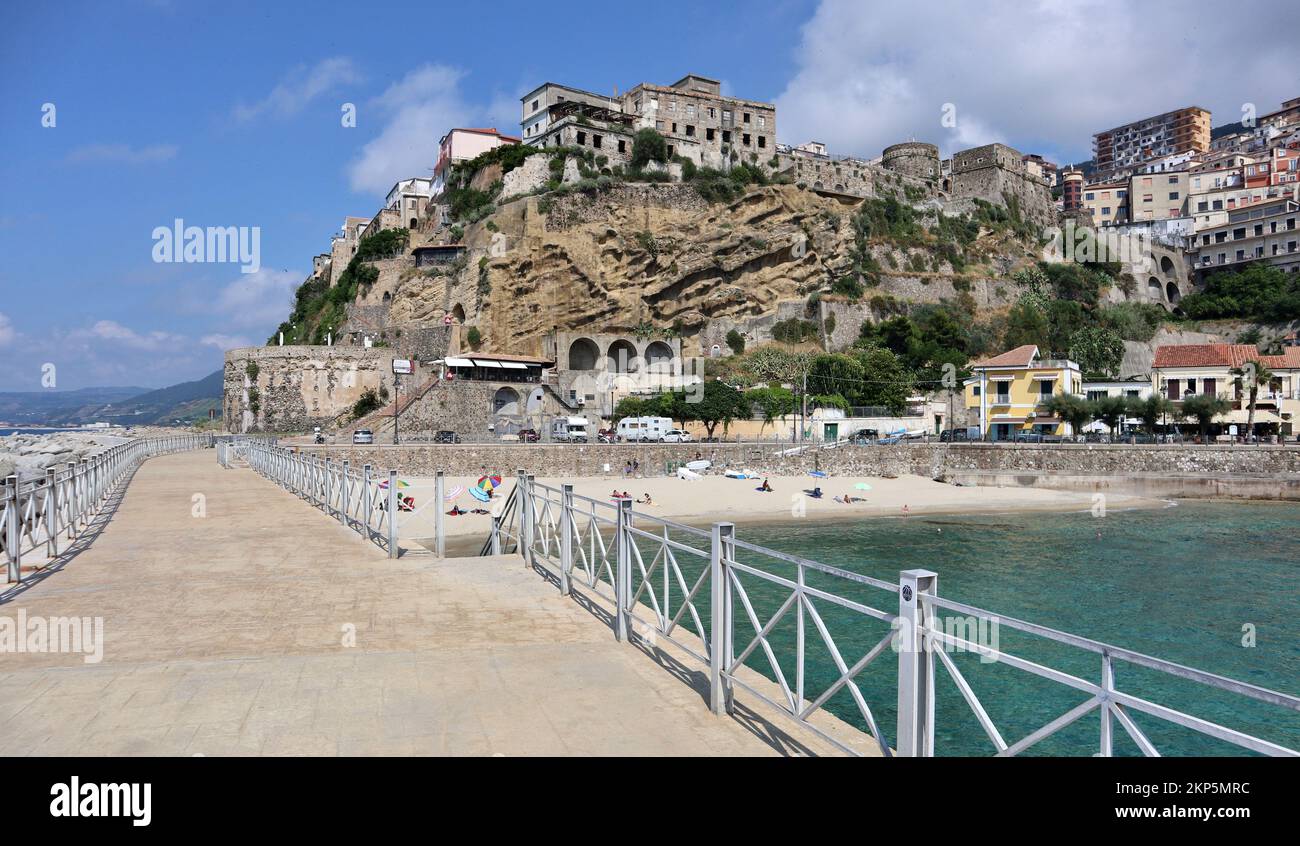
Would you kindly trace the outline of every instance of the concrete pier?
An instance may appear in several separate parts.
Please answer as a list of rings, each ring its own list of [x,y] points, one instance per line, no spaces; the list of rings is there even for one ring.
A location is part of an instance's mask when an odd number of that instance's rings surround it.
[[[600,610],[565,598],[516,556],[439,560],[417,548],[397,561],[296,497],[246,469],[221,470],[209,450],[155,458],[144,463],[74,556],[2,594],[0,619],[103,618],[103,660],[89,664],[82,653],[0,652],[0,755],[802,755],[831,753],[831,747],[780,718],[738,706],[736,717],[715,717],[708,709],[705,673],[658,650],[616,643]]]

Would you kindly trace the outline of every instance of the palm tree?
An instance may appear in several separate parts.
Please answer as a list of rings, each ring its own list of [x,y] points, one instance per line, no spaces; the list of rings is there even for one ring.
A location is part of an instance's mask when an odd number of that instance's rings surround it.
[[[1231,407],[1228,401],[1210,394],[1195,394],[1184,398],[1181,407],[1182,415],[1196,419],[1200,426],[1202,443],[1208,442],[1209,428],[1216,416],[1226,413]]]
[[[1245,383],[1249,396],[1249,407],[1246,433],[1248,440],[1254,433],[1253,429],[1257,397],[1260,387],[1269,385],[1273,379],[1273,375],[1266,366],[1257,360],[1246,362],[1241,368],[1235,368],[1231,371],[1235,377],[1234,384],[1239,392]]]

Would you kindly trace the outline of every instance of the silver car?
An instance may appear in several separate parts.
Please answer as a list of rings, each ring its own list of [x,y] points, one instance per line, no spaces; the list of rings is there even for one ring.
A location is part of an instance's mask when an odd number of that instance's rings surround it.
[[[353,444],[374,444],[373,432],[368,429],[359,429],[353,433]]]

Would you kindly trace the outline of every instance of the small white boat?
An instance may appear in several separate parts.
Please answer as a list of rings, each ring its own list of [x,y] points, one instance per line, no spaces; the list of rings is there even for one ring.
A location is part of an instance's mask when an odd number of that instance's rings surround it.
[[[699,472],[708,469],[711,465],[711,460],[694,460],[686,463],[685,467],[692,471]]]

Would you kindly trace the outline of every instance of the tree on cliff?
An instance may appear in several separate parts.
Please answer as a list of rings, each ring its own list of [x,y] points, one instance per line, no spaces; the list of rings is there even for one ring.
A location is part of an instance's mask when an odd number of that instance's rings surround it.
[[[638,131],[634,137],[630,165],[635,170],[639,170],[651,161],[664,163],[668,161],[667,145],[663,136],[653,129],[647,127]]]

